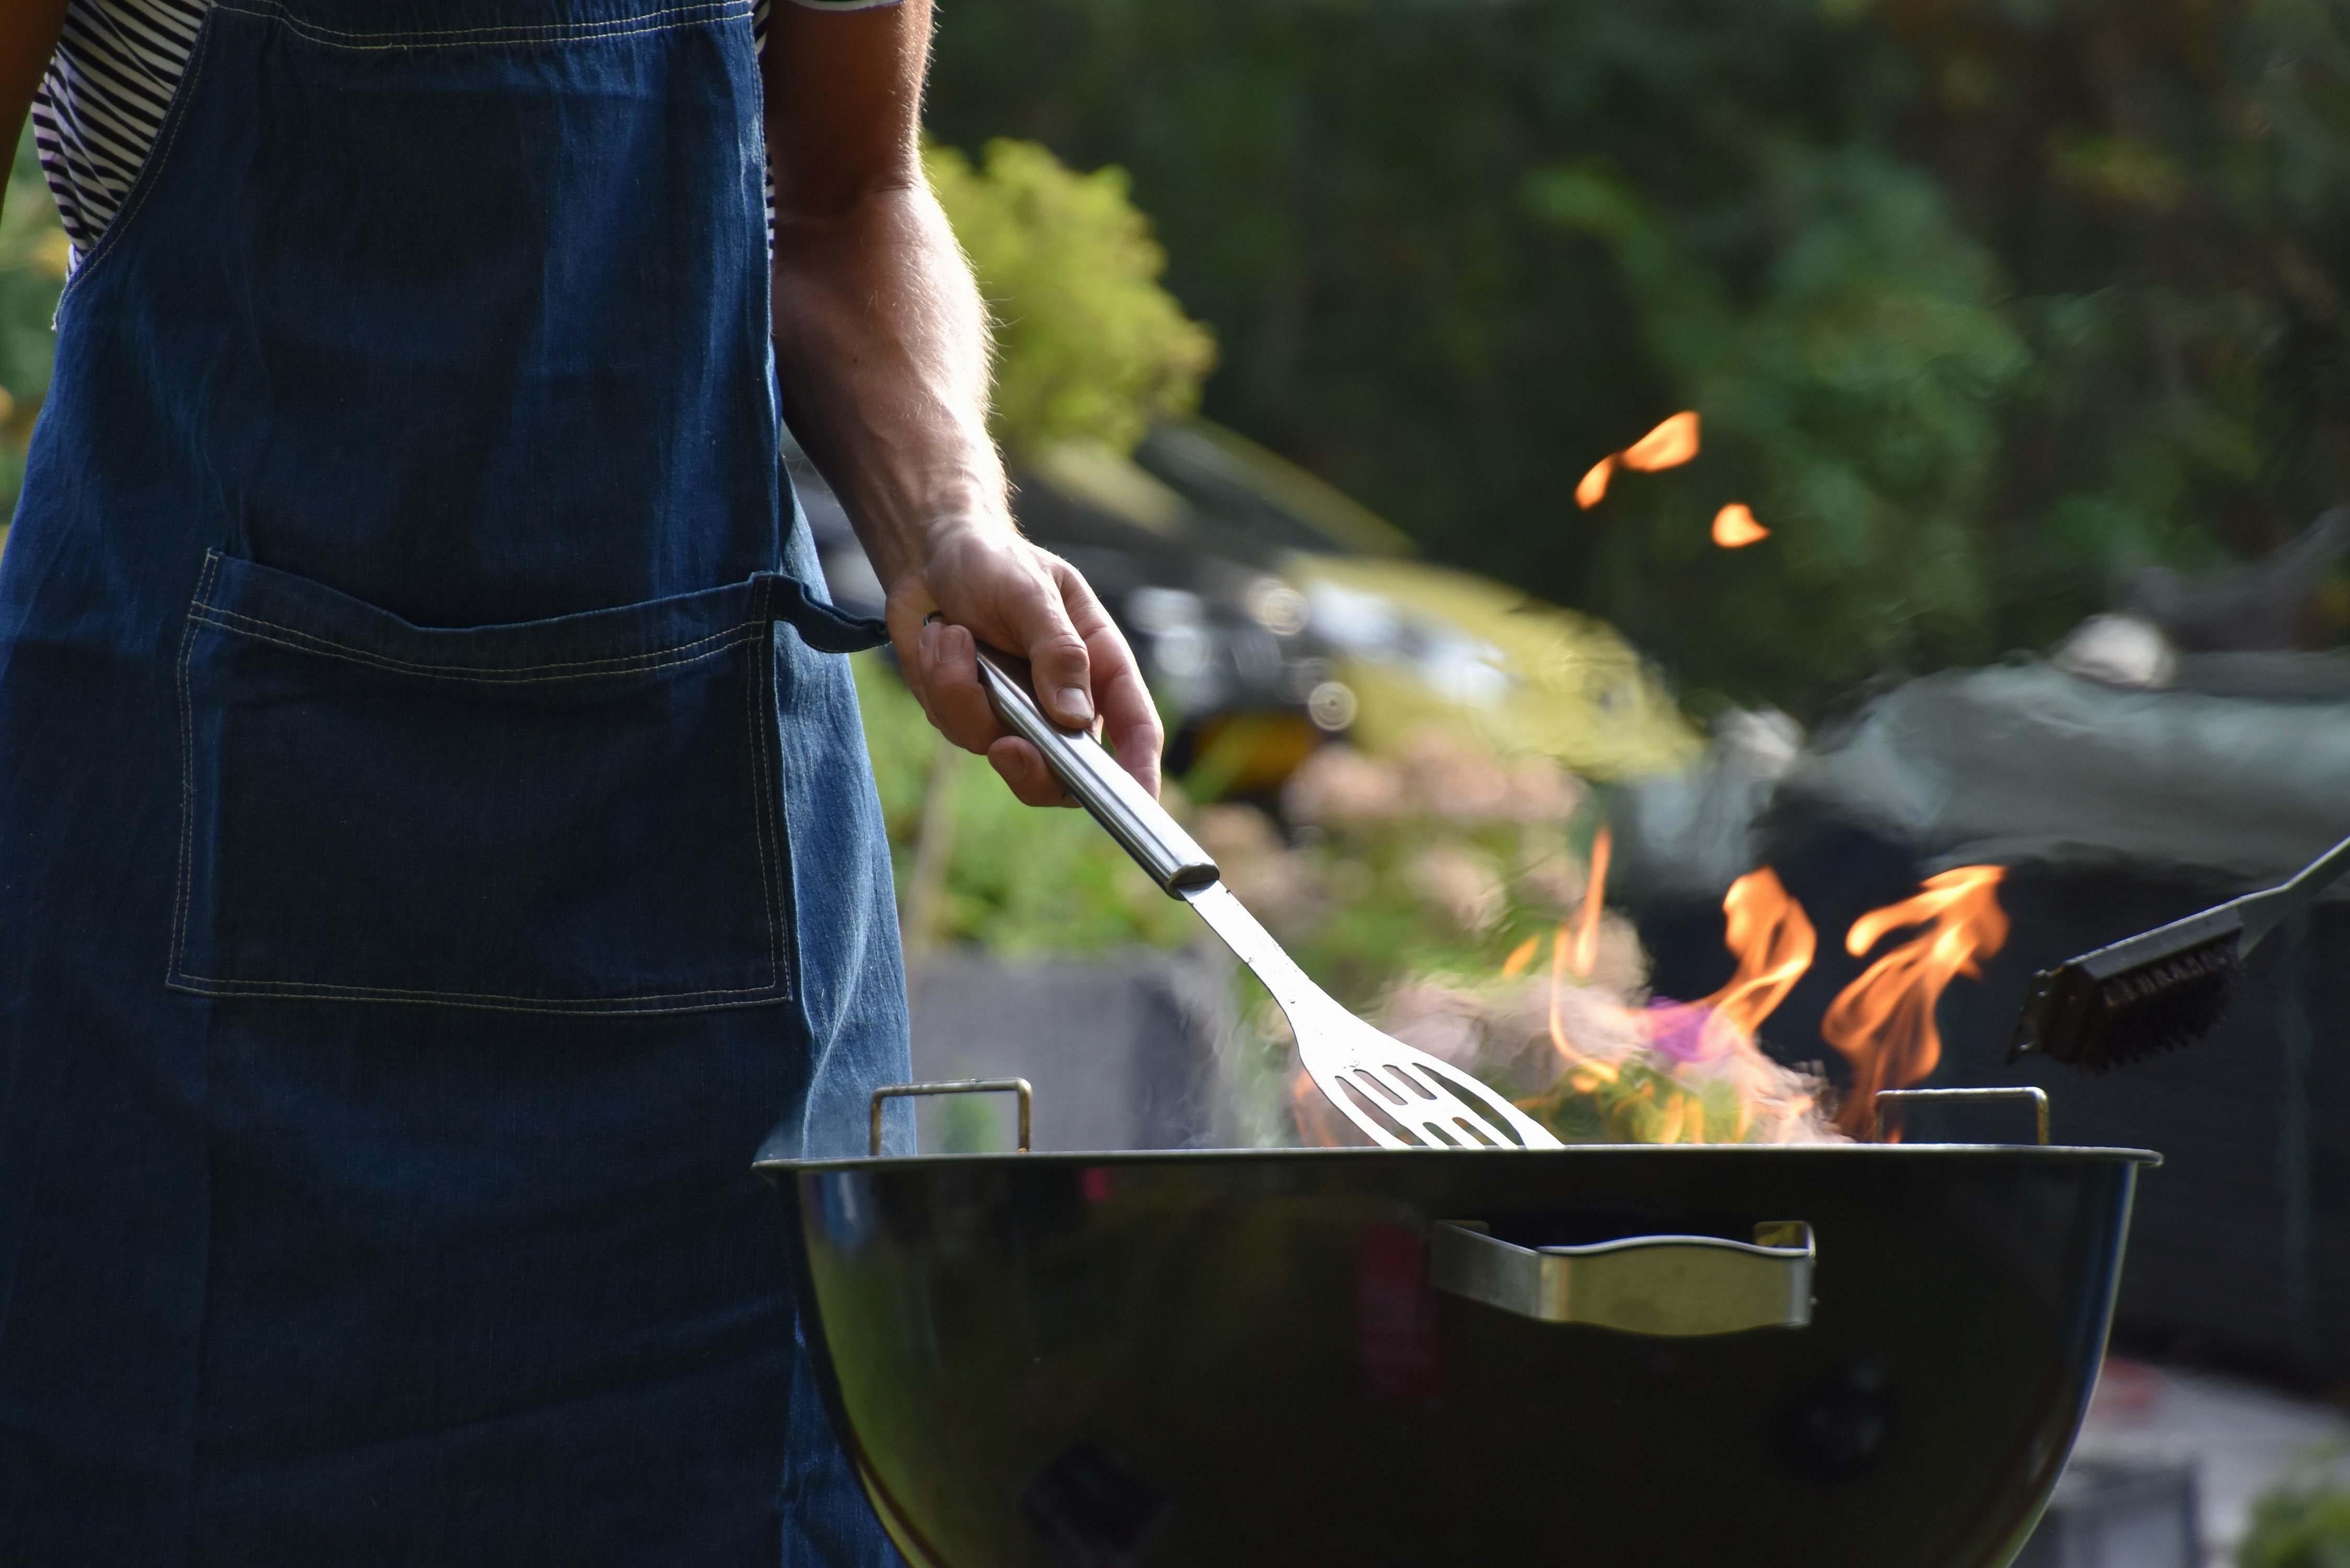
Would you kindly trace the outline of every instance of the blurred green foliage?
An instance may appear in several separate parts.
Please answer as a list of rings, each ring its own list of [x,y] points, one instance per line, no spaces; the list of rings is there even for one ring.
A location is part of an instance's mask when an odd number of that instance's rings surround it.
[[[1434,556],[1608,618],[1693,687],[1804,709],[1875,673],[1981,659],[2058,636],[2138,563],[2210,566],[2269,549],[2350,486],[2350,16],[2332,0],[1677,0],[1635,8],[1579,0],[998,0],[943,13],[930,120],[947,144],[931,167],[1003,327],[999,429],[1016,449],[1076,437],[1126,444],[1149,417],[1185,410],[1214,352],[1198,317],[1225,346],[1205,406],[1403,523]],[[47,371],[63,242],[22,148],[0,230],[0,498],[11,497]],[[1583,469],[1682,407],[1705,416],[1705,454],[1669,473],[1627,475],[1588,514],[1567,498]],[[1751,504],[1773,536],[1735,553],[1711,546],[1707,520],[1731,500]]]
[[[1032,136],[1078,165],[1121,164],[1172,254],[1168,286],[1225,346],[1205,407],[1388,513],[1440,557],[1609,618],[1695,687],[1803,708],[1880,670],[1982,659],[2058,636],[2137,563],[2202,566],[2262,553],[2344,494],[2350,473],[2350,11],[2323,0],[998,0],[943,11],[930,123],[949,142]],[[1671,473],[1628,475],[1589,514],[1568,498],[1585,467],[1684,407],[1706,417],[1704,456]],[[1773,537],[1733,553],[1708,542],[1714,509],[1748,502]]]
[[[997,325],[996,381],[992,421],[998,439],[1018,458],[1066,441],[1091,441],[1129,452],[1154,421],[1191,413],[1215,356],[1213,337],[1186,316],[1158,281],[1168,262],[1146,219],[1129,202],[1125,173],[1115,167],[1077,174],[1035,143],[995,140],[977,165],[952,149],[934,148],[925,156],[929,175],[976,274]]]
[[[951,850],[931,940],[979,942],[1003,954],[1081,953],[1138,943],[1173,948],[1193,939],[1198,928],[1188,908],[1168,898],[1083,812],[1073,810],[1036,810],[1021,805],[983,760],[954,752],[944,773]],[[916,874],[926,805],[942,742],[929,725],[917,701],[877,654],[854,660],[863,720],[904,907],[909,879]]]
[[[2350,1486],[2314,1480],[2287,1485],[2258,1500],[2252,1508],[2249,1526],[2236,1556],[2239,1568],[2350,1568]]]
[[[65,275],[68,250],[34,158],[28,128],[17,148],[0,212],[0,524],[12,515],[33,422],[49,381],[53,341],[50,325]]]

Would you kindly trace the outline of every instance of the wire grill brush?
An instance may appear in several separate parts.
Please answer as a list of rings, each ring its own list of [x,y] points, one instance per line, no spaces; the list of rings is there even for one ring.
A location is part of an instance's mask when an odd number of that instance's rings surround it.
[[[2345,840],[2281,887],[2251,895],[2084,955],[2035,976],[2008,1056],[2011,1062],[2034,1052],[2094,1073],[2199,1043],[2224,1016],[2242,975],[2244,956],[2262,940],[2350,869],[2350,840]]]

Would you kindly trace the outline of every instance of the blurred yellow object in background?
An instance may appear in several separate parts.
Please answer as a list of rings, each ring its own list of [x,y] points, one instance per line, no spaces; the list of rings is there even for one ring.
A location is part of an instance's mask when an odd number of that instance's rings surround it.
[[[1654,668],[1612,627],[1484,578],[1407,559],[1298,555],[1285,570],[1308,597],[1317,631],[1344,651],[1333,670],[1359,700],[1350,738],[1367,752],[1393,751],[1428,731],[1452,732],[1504,756],[1533,753],[1549,757],[1582,777],[1608,780],[1677,770],[1693,760],[1703,744]]]

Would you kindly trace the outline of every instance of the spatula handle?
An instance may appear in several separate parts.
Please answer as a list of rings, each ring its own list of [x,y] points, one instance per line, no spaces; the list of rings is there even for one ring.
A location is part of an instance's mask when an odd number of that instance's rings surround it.
[[[1170,897],[1212,885],[1221,878],[1216,863],[1088,732],[1062,728],[1047,717],[1034,700],[1024,663],[982,645],[976,649],[980,682],[1006,728],[1035,747],[1056,779]]]

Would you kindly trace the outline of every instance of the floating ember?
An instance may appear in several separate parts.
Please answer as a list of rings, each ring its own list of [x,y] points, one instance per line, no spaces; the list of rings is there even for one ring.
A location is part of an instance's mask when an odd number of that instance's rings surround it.
[[[1716,545],[1726,549],[1742,548],[1770,536],[1770,530],[1760,524],[1750,508],[1742,504],[1732,503],[1724,506],[1717,513],[1712,524],[1711,536]]]
[[[1700,452],[1700,418],[1696,411],[1684,411],[1668,419],[1619,455],[1624,467],[1642,472],[1658,472],[1684,464],[1694,459]]]
[[[1574,495],[1579,507],[1588,511],[1604,499],[1617,466],[1638,472],[1657,472],[1685,464],[1698,456],[1701,447],[1700,414],[1686,410],[1665,421],[1628,448],[1603,459],[1588,470],[1577,485]]]
[[[1617,462],[1617,456],[1610,454],[1590,468],[1577,485],[1575,494],[1579,508],[1589,510],[1604,499]]]

